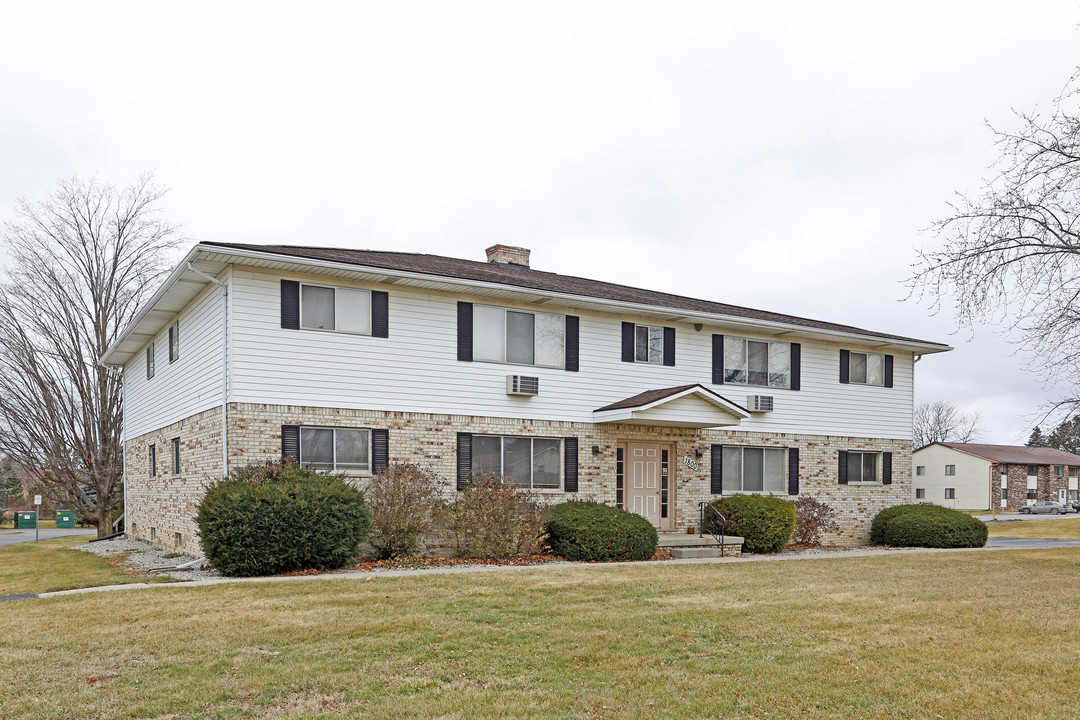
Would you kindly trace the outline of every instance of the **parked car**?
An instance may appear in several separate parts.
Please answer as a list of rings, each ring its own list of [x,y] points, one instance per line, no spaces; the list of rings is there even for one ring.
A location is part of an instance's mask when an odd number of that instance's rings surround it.
[[[1079,511],[1072,506],[1053,501],[1041,501],[1031,505],[1019,508],[1019,513],[1032,514],[1059,514]]]

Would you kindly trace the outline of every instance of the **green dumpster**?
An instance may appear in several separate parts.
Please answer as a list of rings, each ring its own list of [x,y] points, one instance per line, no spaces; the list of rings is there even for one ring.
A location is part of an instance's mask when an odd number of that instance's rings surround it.
[[[37,525],[37,515],[36,511],[19,511],[16,515],[16,527],[20,529],[34,529]]]
[[[67,510],[56,510],[56,526],[58,529],[63,528],[75,528],[75,515],[73,511]]]

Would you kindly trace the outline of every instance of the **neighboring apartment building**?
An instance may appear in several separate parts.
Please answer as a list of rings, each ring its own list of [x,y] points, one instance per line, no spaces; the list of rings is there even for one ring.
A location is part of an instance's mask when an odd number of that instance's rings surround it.
[[[1012,510],[1044,500],[1077,503],[1080,456],[1050,448],[966,443],[936,442],[917,450],[912,454],[914,499],[918,502],[928,502],[958,509],[975,510],[992,508]]]
[[[448,496],[476,473],[500,473],[548,499],[591,498],[641,513],[663,531],[685,531],[698,523],[698,503],[735,491],[814,496],[836,508],[842,527],[833,542],[865,543],[874,513],[911,498],[910,441],[914,358],[949,350],[949,346],[845,326],[529,269],[529,250],[499,245],[487,249],[489,263],[420,254],[202,242],[192,250],[102,359],[124,369],[126,509],[131,534],[170,547],[198,550],[193,518],[206,481],[239,466],[287,455],[314,466],[365,477],[393,462],[415,462],[446,478]]]

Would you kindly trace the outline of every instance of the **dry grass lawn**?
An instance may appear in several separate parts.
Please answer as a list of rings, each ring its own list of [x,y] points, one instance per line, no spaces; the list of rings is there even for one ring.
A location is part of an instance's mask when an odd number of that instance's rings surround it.
[[[988,523],[990,537],[1030,539],[1055,539],[1080,540],[1080,515],[1069,515],[1061,518],[998,522]]]
[[[1080,715],[1075,620],[1080,612],[1080,548],[1028,552],[964,552],[709,565],[563,566],[488,573],[157,588],[4,603],[7,630],[0,662],[0,717],[63,718],[445,718],[1074,718]]]
[[[71,536],[36,542],[21,543],[0,548],[0,596],[27,593],[39,593],[76,588],[149,581],[145,576],[134,576],[123,570],[118,563],[111,564],[101,557],[84,552],[64,549],[87,542],[89,538],[85,536]],[[3,623],[8,630],[11,624]]]

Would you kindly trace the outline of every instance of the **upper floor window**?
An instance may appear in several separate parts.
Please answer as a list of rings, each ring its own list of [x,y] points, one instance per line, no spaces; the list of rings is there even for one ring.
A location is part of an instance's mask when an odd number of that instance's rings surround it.
[[[179,356],[179,321],[177,320],[170,326],[168,338],[169,342],[169,362],[171,363],[176,361]]]
[[[621,359],[625,362],[638,362],[675,366],[675,328],[669,327],[643,325],[627,322],[622,322],[622,336]]]
[[[771,342],[752,340],[738,337],[724,336],[724,383],[731,383],[786,388],[791,387],[791,344],[786,342]]]
[[[860,483],[874,483],[879,481],[879,465],[880,453],[872,452],[847,451],[847,484]]]
[[[566,348],[566,316],[547,313],[524,311],[480,305],[473,307],[473,359],[478,360],[560,368],[564,367]]]
[[[945,476],[955,476],[956,465],[946,464],[945,467]]]
[[[840,363],[839,374],[841,383],[847,383],[889,387],[893,387],[893,356],[889,355],[845,350],[840,350]]]
[[[722,461],[723,465],[722,484],[724,492],[748,492],[759,491],[789,494],[785,474],[786,449],[724,446],[722,450]]]
[[[371,291],[346,288],[301,284],[300,289],[300,327],[306,329],[319,329],[362,334],[371,334]]]
[[[368,472],[370,468],[370,431],[365,429],[301,427],[299,431],[299,464],[319,470],[338,472]]]
[[[1000,469],[1001,475],[1006,476],[1007,476],[1008,472],[1008,465],[1003,463],[1000,467]]]
[[[147,379],[153,378],[155,373],[155,343],[151,342],[147,348],[146,353],[146,373]]]
[[[509,437],[472,435],[472,475],[477,478],[492,474],[506,479],[522,489],[559,489],[561,485],[562,453],[562,440],[552,438]]]
[[[925,466],[916,466],[916,475],[919,476],[924,476],[925,474]]]
[[[1053,473],[1055,477],[1064,477],[1064,466],[1060,465],[1054,465],[1053,468]]]
[[[1027,475],[1030,477],[1037,476],[1038,472],[1038,465],[1027,465]]]

